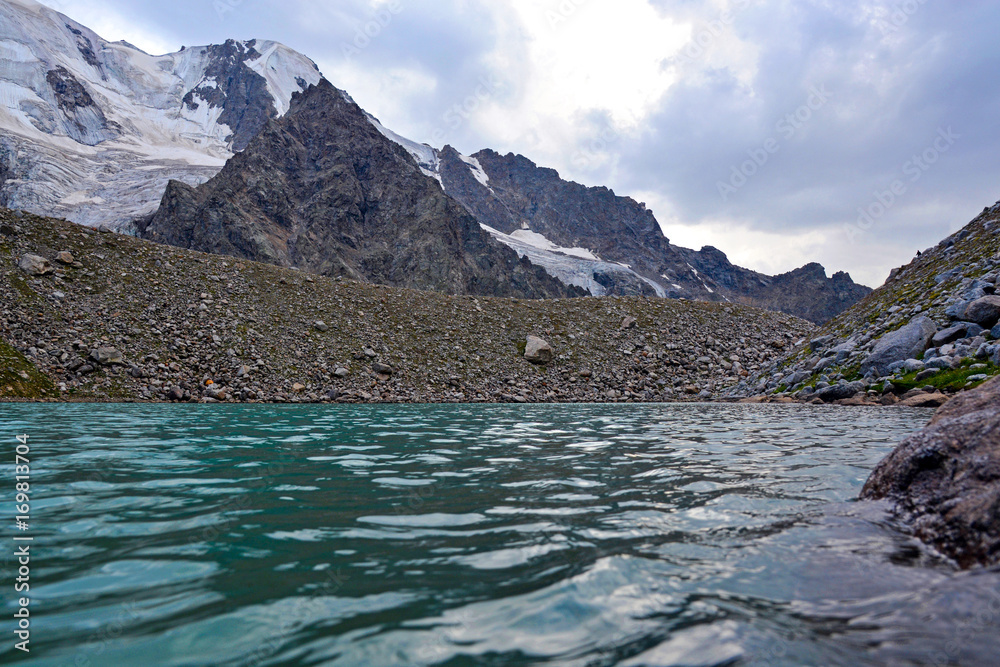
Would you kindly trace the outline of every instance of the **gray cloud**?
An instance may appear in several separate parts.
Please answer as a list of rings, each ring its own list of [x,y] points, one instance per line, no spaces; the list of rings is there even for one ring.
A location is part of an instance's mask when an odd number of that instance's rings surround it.
[[[999,47],[991,34],[1000,23],[1000,8],[994,3],[926,3],[894,24],[891,14],[872,14],[872,3],[807,3],[763,2],[735,19],[734,28],[760,49],[758,67],[749,88],[724,69],[678,84],[666,94],[643,136],[621,148],[625,189],[658,190],[674,205],[679,218],[693,224],[720,216],[735,219],[751,229],[773,232],[827,231],[832,242],[826,253],[869,280],[942,237],[1000,195],[997,173],[995,121],[1000,92],[988,73],[997,70]],[[843,227],[859,220],[859,208],[870,212],[854,239]],[[829,90],[829,102],[807,107],[815,89]],[[938,140],[939,130],[948,129],[960,137],[952,143]],[[906,186],[902,195],[883,196],[897,182]],[[878,204],[893,201],[883,212]],[[932,164],[921,164],[923,153]]]

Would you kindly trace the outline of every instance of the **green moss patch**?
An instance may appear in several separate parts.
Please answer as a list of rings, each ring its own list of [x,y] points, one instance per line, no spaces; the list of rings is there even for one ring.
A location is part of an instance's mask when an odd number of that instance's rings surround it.
[[[921,381],[916,380],[918,373],[914,372],[906,375],[899,379],[892,380],[893,387],[904,391],[931,386],[943,392],[956,392],[978,386],[988,380],[982,380],[969,384],[969,377],[980,375],[986,375],[990,378],[1000,374],[1000,367],[990,364],[986,364],[986,368],[973,368],[973,366],[982,365],[982,362],[967,361],[961,368],[953,370],[943,370],[932,376]]]
[[[0,341],[0,399],[36,399],[54,397],[58,394],[51,380],[36,369],[34,365],[23,355],[5,342]]]

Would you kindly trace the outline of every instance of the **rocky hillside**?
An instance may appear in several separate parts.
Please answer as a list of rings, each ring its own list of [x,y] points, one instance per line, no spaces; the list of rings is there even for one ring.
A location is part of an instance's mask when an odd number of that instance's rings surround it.
[[[590,188],[562,179],[555,170],[539,167],[524,156],[482,150],[469,158],[446,146],[434,162],[444,189],[504,241],[525,253],[514,241],[538,238],[559,248],[587,251],[591,256],[579,255],[569,267],[565,258],[530,257],[566,282],[571,282],[598,294],[644,294],[712,301],[745,303],[792,314],[817,323],[825,322],[867,296],[872,290],[854,283],[845,272],[828,279],[822,265],[812,264],[787,274],[772,277],[733,265],[722,251],[709,246],[697,251],[671,245],[654,216],[643,204],[603,187]]]
[[[110,233],[100,233],[70,223],[0,210],[0,352],[6,364],[0,379],[0,398],[48,396],[64,400],[301,401],[479,401],[483,402],[648,401],[709,398],[746,375],[770,366],[781,352],[814,332],[812,325],[793,317],[740,305],[618,297],[547,300],[458,297],[319,276],[277,266],[190,251]],[[528,345],[529,335],[545,339]]]
[[[544,298],[579,294],[491,238],[469,214],[420,171],[408,153],[377,130],[360,107],[324,79],[319,84],[293,97],[290,111],[282,119],[271,122],[209,182],[195,188],[179,182],[170,182],[158,212],[138,224],[139,235],[148,239],[185,248],[290,267],[325,276],[339,276],[373,283],[458,294]]]
[[[915,397],[919,392],[948,394],[978,386],[1000,371],[1000,296],[996,296],[1000,281],[1000,203],[987,209],[966,227],[924,252],[907,265],[894,270],[885,285],[822,328],[816,337],[758,376],[740,384],[733,394],[767,393],[806,399],[832,400],[867,395],[891,404],[902,396]]]

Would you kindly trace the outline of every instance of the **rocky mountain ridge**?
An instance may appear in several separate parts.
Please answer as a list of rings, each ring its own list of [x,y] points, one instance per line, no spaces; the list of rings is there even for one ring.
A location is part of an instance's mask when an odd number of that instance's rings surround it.
[[[269,124],[213,178],[197,188],[171,181],[158,211],[137,225],[142,238],[186,248],[302,269],[319,275],[336,276],[387,285],[462,294],[539,298],[573,296],[583,292],[567,287],[496,241],[454,200],[446,196],[435,181],[424,176],[405,150],[378,131],[355,102],[324,79],[293,97],[289,113]]]
[[[556,257],[535,255],[532,260],[567,282],[583,287],[596,294],[628,294],[745,303],[793,314],[818,323],[825,322],[871,292],[869,288],[855,284],[845,272],[827,278],[824,268],[816,263],[779,276],[768,276],[733,265],[722,251],[708,246],[699,251],[673,246],[664,235],[652,212],[644,204],[602,187],[591,188],[562,179],[555,170],[540,167],[523,156],[484,150],[466,157],[448,145],[432,159],[422,158],[426,169],[433,168],[446,192],[459,201],[499,238],[522,253],[530,252],[517,244],[518,233],[523,238],[532,234],[543,238],[530,245],[544,248],[546,242],[556,248]]]

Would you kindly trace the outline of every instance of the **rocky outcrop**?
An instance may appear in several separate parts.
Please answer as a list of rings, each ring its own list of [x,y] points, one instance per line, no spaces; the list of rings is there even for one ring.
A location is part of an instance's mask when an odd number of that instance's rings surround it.
[[[118,136],[117,126],[110,125],[103,111],[80,81],[64,67],[59,66],[46,72],[46,80],[51,91],[50,95],[63,120],[63,128],[70,137],[83,144],[93,146]]]
[[[381,134],[352,100],[325,80],[293,98],[291,110],[252,140],[245,151],[234,156],[216,177],[196,188],[172,181],[157,212],[139,225],[142,237],[176,246],[296,268],[327,276],[341,276],[374,283],[451,293],[536,298],[570,296],[581,293],[561,283],[492,239],[458,203],[446,196],[435,181],[424,176],[410,154]]]
[[[465,206],[480,222],[509,235],[526,226],[558,246],[569,248],[586,248],[606,261],[628,263],[635,272],[663,283],[662,274],[671,269],[665,258],[674,254],[657,221],[645,205],[626,197],[620,197],[606,187],[591,188],[561,179],[556,170],[539,167],[526,157],[510,154],[503,156],[491,150],[483,150],[472,156],[488,178],[488,186],[471,177],[469,168],[453,148],[447,146],[441,153],[441,176],[446,191]],[[708,299],[709,294],[686,266],[684,274],[676,279]],[[674,265],[681,260],[674,256]]]
[[[603,294],[662,296],[703,300],[739,302],[792,314],[821,324],[865,297],[872,290],[854,283],[845,272],[828,279],[822,266],[813,264],[780,276],[768,276],[733,265],[722,251],[709,246],[697,251],[671,245],[653,214],[644,204],[602,187],[588,187],[562,179],[555,170],[540,167],[523,156],[483,150],[467,159],[449,146],[440,151],[438,171],[446,192],[457,200],[483,224],[509,235],[528,228],[559,247],[587,249],[604,261],[604,265],[591,264],[592,283],[601,286]],[[577,262],[586,269],[587,261]]]
[[[902,399],[912,405],[934,401],[939,392],[949,395],[974,388],[1000,372],[1000,298],[996,296],[1000,283],[1000,201],[955,234],[919,254],[909,265],[894,269],[886,283],[867,298],[822,327],[815,339],[790,348],[784,360],[736,386],[731,393],[737,397],[760,394],[804,400],[813,400],[817,391],[833,383],[864,381],[868,399],[891,404]],[[929,396],[919,397],[910,393],[921,389]]]
[[[860,498],[868,500],[889,499],[917,537],[954,559],[962,567],[1000,565],[1000,377],[949,402],[937,412],[927,428],[907,440],[879,465],[864,487]]]

